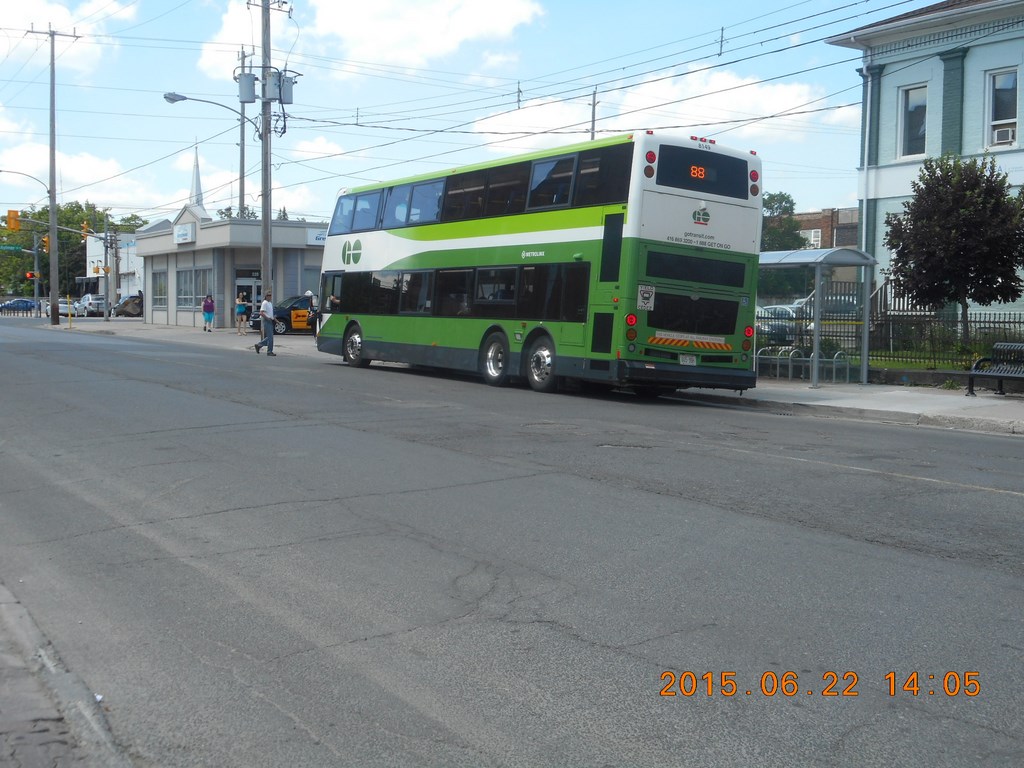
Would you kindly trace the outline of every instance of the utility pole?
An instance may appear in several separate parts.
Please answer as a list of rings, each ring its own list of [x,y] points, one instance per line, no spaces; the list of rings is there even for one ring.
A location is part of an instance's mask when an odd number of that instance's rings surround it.
[[[275,4],[277,10],[283,11],[289,0],[260,0],[261,7],[262,45],[261,77],[262,83],[261,120],[261,145],[262,149],[261,166],[262,225],[261,232],[261,280],[264,295],[272,289],[273,278],[272,274],[273,264],[271,235],[272,231],[271,136],[274,130],[271,120],[271,103],[276,100],[283,105],[291,103],[291,90],[295,80],[290,74],[274,69],[271,64],[271,40],[270,21],[271,1]],[[278,133],[283,136],[284,127]],[[282,105],[282,117],[284,117],[284,110]],[[254,0],[246,0],[253,4]]]
[[[261,277],[263,294],[272,291],[272,248],[271,237],[272,215],[271,184],[271,137],[272,133],[271,114],[271,100],[275,95],[270,87],[271,79],[279,83],[279,79],[271,77],[270,0],[262,0],[262,55],[261,146],[262,150],[261,165],[261,195],[262,199],[261,242]]]
[[[240,127],[239,150],[240,154],[239,167],[239,184],[238,207],[237,217],[242,218],[245,214],[245,177],[246,173],[245,164],[245,138],[246,128],[245,105],[245,101],[240,101]],[[247,56],[243,46],[240,53],[241,65],[241,71],[245,72],[245,63]]]
[[[47,34],[50,38],[50,44],[49,137],[50,141],[49,148],[49,228],[48,232],[50,284],[49,288],[51,309],[50,316],[51,325],[60,325],[59,314],[55,309],[59,304],[59,278],[57,206],[56,197],[56,135],[55,80],[55,37],[61,34],[50,28],[46,33],[29,30],[33,34]],[[61,36],[78,37],[74,33],[70,35],[65,33]]]
[[[103,238],[104,252],[104,322],[110,322],[111,308],[116,298],[116,290],[111,292],[111,280],[110,282],[111,271],[109,262],[110,242],[111,236],[109,222],[109,214],[104,214],[104,234]]]
[[[592,99],[592,108],[591,123],[590,138],[592,142],[595,138],[596,108],[598,101],[596,100],[597,90],[596,85],[593,90]]]
[[[49,132],[49,177],[48,181],[49,193],[49,236],[50,252],[49,256],[50,286],[50,309],[51,325],[59,325],[59,276],[56,193],[56,158],[55,87],[55,33],[50,29],[50,47]]]

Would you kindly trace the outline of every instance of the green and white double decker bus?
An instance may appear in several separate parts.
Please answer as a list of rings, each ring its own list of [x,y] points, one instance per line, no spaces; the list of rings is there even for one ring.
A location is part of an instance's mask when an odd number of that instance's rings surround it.
[[[525,379],[535,391],[553,392],[563,380],[597,383],[650,395],[687,387],[745,389],[754,386],[754,316],[762,212],[760,159],[753,153],[727,149],[706,138],[660,135],[649,131],[599,140],[408,179],[343,191],[337,201],[324,249],[318,350],[344,356],[350,366],[363,367],[376,360],[479,373],[486,382],[499,387],[511,378]]]

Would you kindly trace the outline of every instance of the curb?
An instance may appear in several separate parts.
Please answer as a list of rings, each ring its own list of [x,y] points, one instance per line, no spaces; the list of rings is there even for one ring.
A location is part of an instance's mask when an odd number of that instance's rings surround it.
[[[70,728],[72,739],[60,744],[52,740],[40,749],[39,764],[65,764],[60,760],[54,760],[53,750],[61,748],[74,755],[75,763],[90,768],[131,768],[131,764],[120,752],[114,742],[103,711],[81,678],[64,668],[56,651],[43,634],[22,604],[4,585],[0,584],[0,630],[25,662],[24,671],[47,690],[23,690],[28,686],[22,686],[20,702],[36,707],[33,718],[53,722],[62,718]],[[24,750],[31,750],[31,745],[21,745]],[[12,667],[10,671],[17,674],[18,667]],[[35,764],[20,760],[19,764]]]
[[[769,411],[778,415],[857,420],[946,429],[954,429],[995,434],[1024,435],[1024,421],[1010,421],[950,415],[932,415],[913,412],[857,408],[844,406],[792,403],[708,394],[681,391],[676,394],[676,398],[739,408],[745,408]]]

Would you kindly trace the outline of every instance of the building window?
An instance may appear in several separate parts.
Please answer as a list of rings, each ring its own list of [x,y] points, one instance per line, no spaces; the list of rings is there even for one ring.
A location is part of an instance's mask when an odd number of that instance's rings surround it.
[[[152,289],[153,293],[152,302],[152,307],[167,307],[167,272],[162,271],[160,272],[154,272],[152,276]]]
[[[177,271],[176,292],[176,307],[180,309],[194,309],[199,307],[207,294],[212,294],[212,268],[191,270],[181,270]]]
[[[180,309],[195,308],[193,286],[193,272],[190,270],[178,270],[176,277],[176,307]]]
[[[1017,70],[990,73],[989,85],[990,113],[991,117],[989,124],[990,134],[987,141],[987,145],[1004,145],[1016,143],[1017,117]]]
[[[926,134],[927,90],[924,85],[901,90],[901,100],[902,142],[901,155],[905,156],[914,155],[921,155],[925,154]]]
[[[799,233],[801,237],[803,237],[807,244],[806,247],[816,249],[821,247],[821,229],[811,229],[807,230],[800,230]]]
[[[194,270],[194,301],[196,306],[200,306],[206,295],[213,295],[213,272],[212,268]]]

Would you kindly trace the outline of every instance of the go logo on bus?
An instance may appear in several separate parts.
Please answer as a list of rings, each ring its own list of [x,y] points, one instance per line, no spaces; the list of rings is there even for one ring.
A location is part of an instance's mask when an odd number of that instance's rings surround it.
[[[704,208],[694,210],[692,217],[695,224],[706,226],[710,220],[710,213]]]
[[[347,241],[343,244],[341,258],[343,263],[347,265],[352,264],[358,264],[361,258],[362,250],[361,241],[357,239],[352,242]]]

